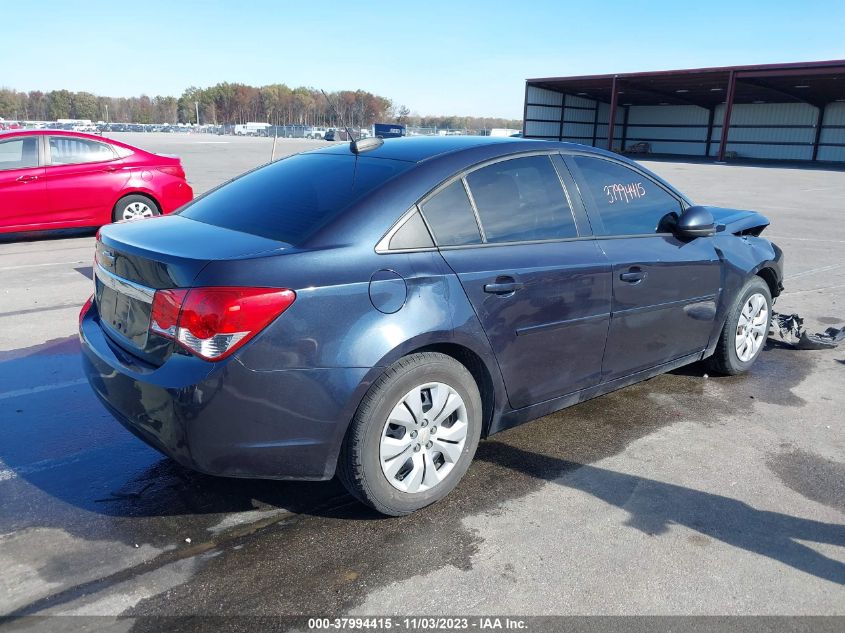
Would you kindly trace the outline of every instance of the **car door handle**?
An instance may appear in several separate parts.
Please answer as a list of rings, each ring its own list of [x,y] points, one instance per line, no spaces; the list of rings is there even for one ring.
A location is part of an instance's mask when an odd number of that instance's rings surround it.
[[[18,182],[22,182],[24,183],[34,181],[38,179],[38,176],[34,175],[22,175],[15,180]]]
[[[523,283],[514,281],[504,282],[498,282],[486,284],[483,286],[484,292],[501,295],[510,294],[525,287]]]
[[[636,283],[642,281],[648,275],[644,271],[637,269],[632,269],[628,271],[621,273],[619,277],[623,281],[629,283]]]
[[[103,168],[103,171],[108,172],[114,172],[118,170],[118,168],[116,167],[110,166],[112,167],[107,167]]]

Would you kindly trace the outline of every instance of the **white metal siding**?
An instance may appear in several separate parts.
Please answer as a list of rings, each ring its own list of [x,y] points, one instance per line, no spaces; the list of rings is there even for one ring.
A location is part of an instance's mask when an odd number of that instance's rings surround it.
[[[767,103],[765,104],[737,104],[732,107],[731,122],[726,150],[730,152],[736,152],[738,157],[790,160],[810,160],[812,156],[812,148],[815,132],[814,127],[819,111],[809,104],[795,103]],[[724,115],[724,104],[717,107],[714,119],[713,137],[715,141],[711,147],[711,156],[717,156]],[[779,126],[805,126],[803,127],[777,127]]]
[[[826,107],[820,139],[820,145],[818,151],[817,159],[824,161],[836,161],[845,162],[845,146],[836,147],[823,145],[826,143],[835,143],[845,145],[845,102],[835,102],[830,104]],[[829,127],[831,126],[844,126],[842,127]]]
[[[845,102],[835,102],[828,105],[825,111],[824,125],[845,125]]]
[[[671,105],[669,106],[630,106],[626,138],[626,147],[641,142],[648,142],[652,153],[661,154],[695,155],[704,156],[706,146],[708,110],[695,106]]]
[[[588,98],[571,95],[566,95],[566,106],[589,108],[593,108],[595,104],[594,100]]]
[[[528,103],[556,106],[560,107],[563,103],[563,94],[553,91],[529,85],[527,92],[527,99]]]
[[[672,105],[668,106],[629,106],[629,125],[650,124],[695,125],[706,125],[708,120],[708,110],[695,106],[685,106]]]
[[[532,105],[528,105],[526,113],[526,118],[529,120],[535,119],[544,120],[550,120],[559,122],[561,117],[562,108],[558,107]]]
[[[738,157],[793,160],[811,160],[819,109],[804,103],[766,103],[762,104],[736,104],[733,108],[727,151],[736,152]],[[610,105],[587,98],[569,95],[529,85],[526,92],[528,101],[524,129],[526,137],[557,139],[588,144],[606,147]],[[628,122],[625,134],[627,148],[638,142],[648,142],[652,153],[705,156],[709,110],[695,106],[667,105],[663,106],[629,106]],[[827,105],[821,131],[817,159],[823,161],[845,161],[845,101]],[[725,106],[721,104],[715,108],[709,156],[718,156]],[[620,106],[616,114],[613,147],[621,149],[624,123],[624,106]]]
[[[527,137],[551,137],[558,138],[560,130],[560,126],[559,122],[542,122],[526,120],[524,124],[524,135]]]

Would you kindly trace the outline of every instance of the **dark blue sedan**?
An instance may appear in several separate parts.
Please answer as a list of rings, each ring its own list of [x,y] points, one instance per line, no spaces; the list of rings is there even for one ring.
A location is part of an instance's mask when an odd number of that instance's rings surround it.
[[[654,174],[615,154],[573,144],[515,139],[452,137],[360,141],[293,156],[249,173],[206,194],[172,216],[103,227],[96,245],[95,294],[79,316],[85,371],[97,396],[126,428],[179,463],[206,473],[237,477],[319,480],[338,475],[353,494],[382,513],[402,516],[449,494],[469,466],[481,437],[704,358],[714,370],[730,374],[748,371],[762,350],[782,276],[781,250],[759,235],[769,222],[758,213],[698,206]]]

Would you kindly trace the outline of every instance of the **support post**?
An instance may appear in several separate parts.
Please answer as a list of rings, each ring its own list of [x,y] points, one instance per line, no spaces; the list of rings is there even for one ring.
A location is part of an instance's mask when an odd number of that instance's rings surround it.
[[[524,105],[523,116],[523,126],[522,131],[523,137],[526,137],[526,125],[528,102],[529,84],[526,80],[525,93]]]
[[[629,116],[629,112],[630,106],[624,106],[623,124],[622,131],[621,148],[620,146],[621,153],[624,153],[627,139],[628,124]]]
[[[724,163],[731,116],[735,93],[736,77],[735,71],[731,70],[729,75],[729,79],[725,106],[722,126],[720,146],[718,155],[717,162]]]
[[[817,160],[820,139],[825,112],[827,105],[826,103],[818,107],[818,112],[815,131],[812,155],[812,162]]]
[[[715,110],[715,106],[713,106],[708,109],[708,115],[707,132],[706,139],[705,152],[704,156],[709,159],[712,140],[713,124],[714,120]]]
[[[560,114],[559,137],[559,141],[563,140],[564,123],[565,117],[566,100],[567,96],[566,94],[562,94],[561,107]]]
[[[614,76],[612,80],[610,106],[608,127],[607,148],[611,152],[613,148],[613,144],[615,119],[618,100],[617,87],[617,76]]]
[[[598,120],[599,108],[600,104],[598,100],[595,100],[594,118],[593,123],[592,146],[595,147],[597,142],[597,132]]]

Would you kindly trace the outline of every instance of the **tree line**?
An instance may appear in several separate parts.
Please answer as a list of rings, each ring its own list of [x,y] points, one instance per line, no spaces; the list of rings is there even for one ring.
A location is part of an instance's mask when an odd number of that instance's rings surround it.
[[[111,97],[64,90],[22,92],[0,87],[0,117],[9,120],[54,121],[60,119],[82,119],[120,123],[152,123],[156,124],[197,123],[197,112],[200,124],[242,124],[254,120],[278,125],[285,124],[367,127],[376,122],[397,122],[415,126],[460,129],[478,129],[496,127],[521,128],[521,121],[496,118],[445,116],[420,116],[405,106],[394,104],[390,99],[361,90],[344,90],[328,93],[328,100],[321,91],[310,87],[291,88],[284,84],[273,84],[260,87],[224,82],[207,88],[189,87],[180,97],[166,96]]]

